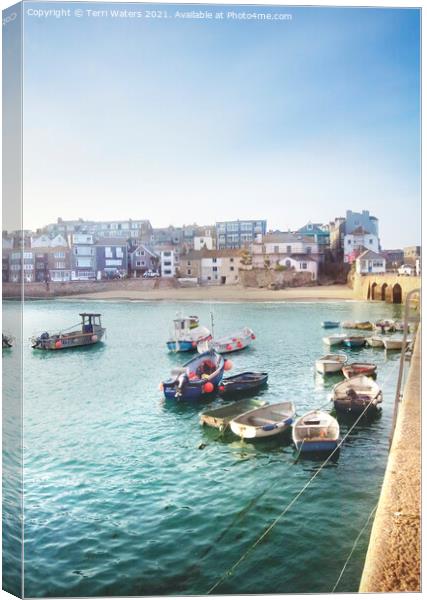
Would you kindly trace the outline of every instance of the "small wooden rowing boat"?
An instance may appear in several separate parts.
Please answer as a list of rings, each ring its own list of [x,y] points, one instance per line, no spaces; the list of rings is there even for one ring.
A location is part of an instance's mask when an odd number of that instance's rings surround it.
[[[322,327],[326,329],[335,328],[339,327],[340,326],[340,322],[334,321],[323,321],[322,323]]]
[[[338,354],[329,354],[322,357],[316,361],[316,371],[322,374],[329,374],[339,372],[346,363],[347,361],[347,356],[344,354]]]
[[[314,410],[304,415],[296,420],[293,425],[292,432],[293,441],[298,451],[302,453],[309,452],[331,452],[338,446],[340,430],[337,420],[328,413],[320,410]]]
[[[163,382],[161,386],[166,399],[185,400],[198,400],[204,397],[209,397],[217,388],[223,376],[224,368],[224,360],[222,356],[214,352],[210,351],[197,356],[186,363],[180,368],[174,369],[171,374],[171,378]]]
[[[350,348],[359,348],[364,346],[365,345],[366,337],[362,336],[347,336],[343,341],[344,345]]]
[[[378,335],[372,335],[374,336],[367,337],[366,340],[367,345],[368,345],[374,348],[383,348],[384,346],[384,339],[382,336]]]
[[[206,352],[211,349],[220,354],[230,353],[242,350],[248,347],[255,339],[255,334],[250,328],[246,327],[241,330],[231,335],[214,339],[210,336],[202,340],[197,344],[197,348],[200,353]]]
[[[272,404],[246,412],[235,418],[230,421],[230,427],[233,432],[240,437],[248,439],[263,438],[277,435],[291,428],[295,414],[295,405],[291,402],[281,402],[283,403]]]
[[[374,328],[374,324],[369,321],[359,321],[355,322],[355,329],[362,330],[373,330]]]
[[[353,321],[345,321],[341,323],[341,327],[347,329],[355,329],[356,323]]]
[[[354,362],[349,364],[342,367],[342,371],[346,379],[349,379],[356,376],[361,375],[372,377],[376,377],[377,366],[373,363],[368,363]]]
[[[244,372],[223,379],[218,388],[219,394],[223,397],[228,397],[234,395],[241,395],[253,393],[259,390],[262,386],[266,384],[268,379],[268,373],[262,372]]]
[[[244,399],[239,401],[226,404],[214,409],[203,412],[200,416],[200,424],[218,428],[218,429],[223,430],[227,427],[231,420],[244,413],[267,404],[266,400],[254,399]]]
[[[31,337],[32,349],[55,351],[96,344],[102,340],[106,330],[102,327],[101,320],[101,315],[98,313],[80,313],[81,321],[79,330],[63,330],[55,334],[43,333],[38,336]],[[73,325],[70,329],[77,326]]]
[[[378,406],[382,401],[382,392],[378,384],[369,377],[364,375],[360,375],[339,383],[334,386],[332,393],[332,398],[335,408],[339,411],[356,414],[360,414],[365,411],[370,414],[378,410]]]
[[[393,320],[383,320],[385,319],[378,321],[375,323],[375,329],[380,332],[384,334],[386,332],[393,332],[395,329],[395,324]]]
[[[389,337],[385,337],[383,341],[384,342],[384,346],[387,351],[392,350],[402,350],[404,346],[404,340],[403,335],[394,335]],[[412,342],[412,338],[407,337],[406,340],[405,349]]]
[[[346,334],[334,334],[336,335],[332,335],[325,337],[321,338],[326,345],[331,346],[342,345],[343,341],[347,336]]]

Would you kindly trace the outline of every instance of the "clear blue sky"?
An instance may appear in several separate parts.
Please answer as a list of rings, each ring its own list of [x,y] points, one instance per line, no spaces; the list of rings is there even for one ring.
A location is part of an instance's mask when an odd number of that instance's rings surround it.
[[[26,228],[36,228],[59,217],[96,219],[149,218],[154,226],[195,222],[202,224],[234,218],[266,218],[270,228],[298,228],[309,220],[327,222],[349,210],[368,210],[380,219],[380,236],[384,247],[398,247],[420,242],[420,143],[419,10],[409,9],[291,8],[259,7],[258,11],[292,13],[292,21],[261,21],[142,19],[25,17],[24,139]],[[77,3],[27,3],[26,8],[77,8]],[[86,4],[80,8],[110,9],[112,5]],[[119,9],[139,10],[138,5],[119,5]],[[254,7],[238,7],[238,11],[254,12]],[[165,6],[171,16],[177,5]],[[215,8],[227,12],[229,6]]]

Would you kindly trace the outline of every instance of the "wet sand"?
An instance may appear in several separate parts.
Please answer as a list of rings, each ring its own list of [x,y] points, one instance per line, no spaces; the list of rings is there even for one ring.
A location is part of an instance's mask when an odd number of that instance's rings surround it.
[[[114,300],[132,301],[141,300],[194,301],[227,301],[231,302],[254,301],[258,302],[267,301],[346,301],[354,299],[353,290],[345,285],[313,286],[307,287],[289,288],[275,291],[266,289],[248,288],[234,286],[216,286],[169,288],[138,290],[123,289],[77,294],[62,297],[69,299]]]

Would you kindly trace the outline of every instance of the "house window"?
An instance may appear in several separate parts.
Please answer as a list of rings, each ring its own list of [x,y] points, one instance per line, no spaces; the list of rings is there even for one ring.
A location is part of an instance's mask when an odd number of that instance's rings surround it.
[[[54,258],[57,259],[65,258],[65,252],[55,252],[54,254]]]
[[[116,257],[119,258],[123,258],[123,249],[121,247],[117,247],[116,250]]]
[[[373,240],[371,237],[369,240],[369,244],[373,245],[371,244],[373,244]]]
[[[300,268],[304,270],[308,269],[307,268],[307,263],[303,262],[304,263],[300,263]]]
[[[230,266],[230,271],[234,271],[234,266]]]
[[[291,261],[290,260],[286,260],[285,262],[285,266],[288,267],[292,266],[291,265]]]
[[[191,269],[187,269],[187,275],[191,275],[192,272]]]
[[[212,261],[213,263],[217,263],[217,258],[213,258]]]
[[[187,261],[187,266],[191,266],[191,261]]]
[[[164,261],[164,266],[169,267],[171,266],[171,261]]]
[[[279,252],[279,247],[280,246],[276,245],[273,250],[275,254],[278,254]]]
[[[218,267],[215,266],[212,268],[213,272],[217,272],[218,268]]]
[[[55,269],[65,269],[65,262],[61,261],[57,261],[59,262],[55,262]]]
[[[306,247],[306,254],[311,254],[312,248],[310,247]]]
[[[292,248],[289,244],[286,248],[286,252],[289,254],[291,254],[292,250]]]
[[[230,262],[234,262],[234,258],[230,258]]]

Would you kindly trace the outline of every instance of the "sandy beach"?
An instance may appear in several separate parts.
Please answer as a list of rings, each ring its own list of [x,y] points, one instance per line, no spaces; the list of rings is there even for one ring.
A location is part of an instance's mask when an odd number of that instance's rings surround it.
[[[140,290],[122,289],[78,294],[62,297],[68,299],[115,300],[129,301],[144,300],[187,301],[221,301],[232,302],[253,301],[257,302],[268,301],[343,301],[354,300],[353,290],[345,285],[330,285],[328,286],[318,286],[291,288],[276,291],[264,289],[250,288],[244,288],[240,286],[221,286],[178,288],[172,288]]]

